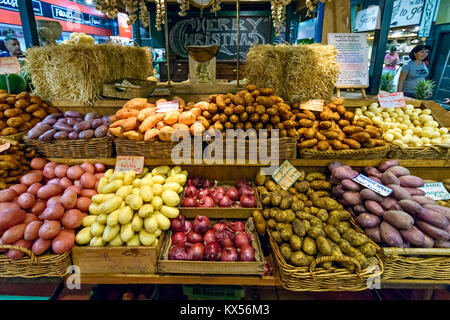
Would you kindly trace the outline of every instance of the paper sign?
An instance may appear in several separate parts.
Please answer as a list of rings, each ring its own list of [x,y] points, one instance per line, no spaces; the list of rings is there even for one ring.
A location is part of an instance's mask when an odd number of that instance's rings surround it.
[[[385,197],[389,195],[393,192],[393,190],[377,182],[362,174],[359,174],[358,176],[352,179],[354,181],[371,190]]]
[[[15,74],[20,72],[20,65],[18,60],[17,57],[1,57],[0,60],[0,74]]]
[[[406,104],[403,92],[396,92],[394,93],[382,93],[378,94],[378,99],[379,103],[382,108],[387,108],[391,107],[395,108],[402,107],[406,107]]]
[[[442,182],[438,182],[434,183],[427,183],[422,187],[417,189],[423,190],[426,194],[426,196],[434,200],[446,200],[450,199],[450,194],[447,190]]]
[[[0,153],[10,148],[10,142],[6,142],[5,144],[0,145]]]
[[[117,156],[116,159],[115,171],[125,172],[128,171],[133,170],[137,173],[135,174],[140,174],[143,172],[144,164],[144,156]]]
[[[283,190],[287,190],[300,178],[301,174],[295,167],[291,165],[289,161],[286,160],[273,174],[272,177],[275,181]]]
[[[178,111],[179,109],[179,102],[175,100],[176,101],[162,102],[157,104],[156,108],[156,112],[159,113],[163,113],[171,111]]]
[[[317,111],[322,112],[323,110],[324,104],[324,100],[318,99],[312,99],[300,104],[300,109],[304,109],[313,111]]]

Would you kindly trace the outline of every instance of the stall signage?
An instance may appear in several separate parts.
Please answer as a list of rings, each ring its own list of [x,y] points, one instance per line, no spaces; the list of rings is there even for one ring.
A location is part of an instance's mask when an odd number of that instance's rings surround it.
[[[390,27],[397,27],[413,25],[419,25],[422,15],[425,0],[396,0],[393,5],[393,9],[391,18],[391,22]]]
[[[359,11],[357,14],[355,21],[354,31],[357,32],[361,32],[366,31],[375,30],[377,26],[378,15],[379,11],[379,6],[371,6],[366,9]]]
[[[18,0],[0,0],[0,8],[1,8],[14,11],[19,11],[18,2]],[[42,15],[42,6],[40,1],[32,0],[32,4],[33,10],[35,15]]]
[[[340,73],[335,87],[341,88],[350,87],[367,87],[369,84],[369,72],[367,62],[367,51],[368,49],[366,33],[328,33],[328,44],[336,46],[337,52],[336,60],[339,65]]]
[[[115,171],[126,172],[131,170],[135,170],[136,174],[140,174],[143,172],[145,156],[117,156],[116,159]]]
[[[438,6],[438,0],[426,0],[425,7],[424,6],[422,17],[418,34],[418,37],[428,37],[430,33],[431,25],[432,25],[435,13]]]
[[[313,111],[319,111],[319,112],[323,111],[324,104],[324,100],[320,99],[312,99],[302,103],[301,103],[299,108]]]
[[[171,111],[178,111],[179,109],[179,103],[177,100],[173,100],[175,101],[163,102],[157,103],[156,108],[156,112],[159,113],[163,113]]]
[[[4,151],[9,149],[11,145],[10,146],[10,142],[7,142],[1,145],[0,146],[0,153]]]
[[[19,73],[20,71],[20,64],[17,58],[18,57],[1,57],[0,60],[0,74],[12,74]]]
[[[301,174],[290,162],[286,160],[272,175],[272,177],[277,184],[284,190],[288,190],[301,176]]]
[[[52,17],[56,19],[80,23],[84,22],[83,15],[83,13],[81,12],[58,6],[52,5]]]
[[[359,174],[358,176],[352,179],[352,180],[369,189],[385,197],[390,195],[393,191],[393,190],[377,182],[362,174]]]
[[[406,107],[406,104],[403,92],[396,92],[392,93],[381,93],[377,95],[379,103],[382,108],[387,108],[391,107],[395,108],[402,107]]]
[[[430,198],[434,200],[446,200],[450,199],[450,194],[447,190],[442,182],[438,182],[434,183],[428,183],[424,184],[424,186],[420,188],[417,188],[424,191],[426,195],[425,196]]]

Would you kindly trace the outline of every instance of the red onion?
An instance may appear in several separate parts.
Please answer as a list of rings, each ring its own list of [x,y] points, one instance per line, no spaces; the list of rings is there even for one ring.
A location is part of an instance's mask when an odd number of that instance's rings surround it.
[[[221,244],[222,247],[232,247],[234,244],[231,236],[229,232],[226,232],[228,231],[224,229],[223,231],[217,231],[216,233],[216,237],[217,241]]]
[[[199,191],[198,190],[195,186],[191,185],[189,186],[187,186],[185,190],[185,196],[189,198],[195,198],[198,194]]]
[[[221,186],[217,186],[215,187],[213,192],[218,192],[222,194],[225,194],[226,192],[225,188]]]
[[[244,186],[239,189],[239,195],[253,195],[254,193],[253,189],[248,186]]]
[[[227,227],[231,229],[233,233],[241,232],[245,232],[245,224],[241,221],[233,221],[231,222],[227,222]]]
[[[188,234],[192,229],[192,222],[191,222],[187,220],[185,220],[182,232],[185,232],[183,233]]]
[[[203,260],[205,248],[204,248],[203,244],[199,243],[196,243],[191,246],[191,247],[187,249],[187,256],[188,260],[194,260],[198,261],[199,260]]]
[[[184,216],[180,214],[177,218],[173,219],[172,218],[171,224],[171,228],[173,232],[178,232],[183,231],[183,227],[184,227],[185,220]]]
[[[220,201],[219,204],[220,207],[231,207],[232,203],[232,201],[229,197],[225,195]]]
[[[250,208],[252,207],[256,207],[256,199],[254,195],[242,195],[240,198],[240,202],[242,207]]]
[[[202,236],[198,233],[191,231],[186,235],[187,237],[187,242],[191,244],[200,243],[203,241]]]
[[[198,204],[198,207],[205,207],[207,208],[214,207],[215,204],[213,199],[212,198],[208,196],[203,196],[205,197],[201,198]]]
[[[205,245],[205,259],[211,261],[216,261],[220,258],[219,257],[221,250],[219,243],[217,241],[213,241],[208,243]]]
[[[239,261],[254,261],[255,259],[255,252],[254,248],[250,245],[245,245],[240,248],[239,257]]]
[[[216,241],[215,231],[211,229],[204,234],[203,238],[203,242],[206,244],[210,242]]]
[[[224,194],[220,192],[215,190],[215,191],[212,192],[211,196],[213,200],[215,203],[216,204],[217,204],[221,201],[224,196]]]
[[[207,189],[211,187],[211,185],[210,181],[206,178],[205,179],[201,179],[201,183],[203,188]]]
[[[231,200],[235,201],[239,199],[239,192],[235,187],[231,187],[233,188],[228,189],[226,193],[226,194]]]
[[[234,242],[236,247],[239,248],[243,247],[245,245],[249,245],[251,240],[250,239],[249,235],[245,232],[239,232],[235,237]]]
[[[191,185],[195,187],[198,187],[199,185],[200,179],[199,177],[196,177],[188,179],[188,186],[192,186]]]
[[[186,234],[185,234],[182,232],[177,232],[173,234],[171,240],[173,245],[178,246],[182,246],[183,248],[186,244],[187,240]]]
[[[202,216],[200,215],[195,217],[193,224],[193,231],[198,233],[203,234],[210,229],[210,221],[206,216]]]
[[[184,198],[184,199],[182,203],[182,207],[195,207],[197,206],[197,202],[196,199],[188,197]]]
[[[210,191],[211,190],[207,189],[202,188],[202,190],[201,188],[197,196],[199,200],[200,199],[201,199],[205,197],[210,195]]]
[[[187,252],[186,251],[184,247],[178,246],[173,246],[169,251],[169,252],[168,256],[169,260],[187,260],[188,258]]]
[[[238,261],[238,254],[236,248],[232,247],[228,247],[221,250],[221,254],[220,261],[224,261],[228,262],[233,261]]]
[[[226,225],[223,223],[217,223],[213,225],[213,230],[217,232],[222,231],[226,228]]]
[[[237,189],[241,189],[244,186],[249,186],[249,184],[247,180],[245,179],[241,179],[237,181],[235,185]]]

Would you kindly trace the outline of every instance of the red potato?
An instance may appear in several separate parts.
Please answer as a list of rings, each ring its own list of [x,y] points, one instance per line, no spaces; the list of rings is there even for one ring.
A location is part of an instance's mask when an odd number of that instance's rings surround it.
[[[101,179],[104,175],[104,173],[95,173],[94,176],[97,181]]]
[[[82,190],[82,186],[80,180],[76,180],[73,182],[75,187],[76,186],[77,186],[81,188]]]
[[[13,208],[9,209],[8,209],[1,211],[0,212],[0,230],[5,230],[10,228],[11,227],[21,223],[24,221],[26,216],[24,211],[19,209]]]
[[[51,246],[52,242],[51,240],[44,240],[40,238],[38,238],[33,244],[31,249],[34,254],[36,255],[40,255],[47,251]]]
[[[81,195],[82,190],[80,186],[76,186],[72,185],[73,186],[69,186],[65,191],[67,191],[71,190],[75,192],[76,193],[78,194],[76,195]]]
[[[80,197],[77,199],[76,208],[77,209],[83,212],[89,212],[89,206],[91,203],[92,202],[91,198],[87,197]]]
[[[70,178],[72,181],[80,179],[81,175],[85,172],[84,171],[79,165],[74,165],[76,166],[72,166],[68,169],[66,174],[68,178]]]
[[[45,159],[41,158],[33,158],[30,163],[30,167],[33,169],[40,170],[42,170],[47,163],[47,161]]]
[[[5,244],[10,244],[14,243],[18,241],[24,237],[24,232],[27,225],[23,223],[22,223],[9,228],[3,233],[2,238],[2,243]]]
[[[79,227],[82,223],[83,218],[88,215],[84,213],[77,209],[72,209],[65,212],[63,218],[62,216],[61,222],[64,228],[67,229],[74,229]]]
[[[16,185],[12,185],[9,189],[11,189],[15,191],[16,191],[17,195],[19,195],[27,191],[27,186],[22,184],[14,184]]]
[[[59,184],[61,188],[65,190],[66,189],[71,186],[73,186],[73,185],[72,181],[68,178],[66,177],[64,177],[60,179]]]
[[[24,240],[31,241],[38,239],[39,235],[38,236],[39,230],[43,224],[43,222],[41,221],[34,221],[32,222],[31,222],[26,226],[24,234]]]
[[[8,251],[8,249],[0,249],[0,253],[4,253]],[[3,244],[1,239],[2,233],[2,231],[0,231],[0,246]]]
[[[42,173],[34,172],[30,173],[28,173],[22,176],[20,180],[21,184],[23,184],[27,186],[29,186],[35,183],[39,183],[42,179],[43,177]]]
[[[59,196],[54,196],[47,200],[46,205],[47,203],[47,206],[53,205],[54,204],[59,203],[60,196],[58,195]]]
[[[25,256],[25,253],[21,251],[10,249],[8,252],[8,259],[9,257],[12,261],[13,260],[19,259]],[[27,241],[22,239],[18,241],[11,245],[22,247],[27,249],[31,249],[32,243],[31,241]]]
[[[17,203],[24,209],[28,209],[32,208],[35,202],[35,195],[34,195],[31,193],[26,192],[26,193],[21,194],[18,198]]]
[[[10,202],[18,195],[16,191],[12,189],[8,189],[0,191],[0,202]]]
[[[60,178],[52,178],[54,179],[50,179],[46,184],[46,185],[51,184],[55,184],[59,185],[60,183]]]
[[[27,190],[27,192],[33,194],[35,196],[37,195],[37,191],[44,186],[40,183],[35,183],[31,185],[30,185]]]
[[[41,219],[46,220],[58,220],[62,218],[64,214],[64,209],[63,205],[59,203],[56,203],[49,206],[44,210],[40,216]]]
[[[60,164],[56,166],[54,172],[56,177],[61,178],[66,177],[67,169],[68,171],[69,167],[68,165]]]
[[[68,251],[73,247],[75,240],[75,235],[73,231],[64,230],[59,233],[59,234],[52,242],[52,250],[57,254],[61,254]]]
[[[43,171],[43,176],[48,179],[52,179],[56,177],[55,173],[54,172],[55,167],[58,165],[56,162],[49,162],[44,166]]]
[[[77,194],[73,191],[70,190],[65,192],[64,193],[60,198],[59,201],[63,206],[66,210],[72,209],[75,208],[77,201]]]
[[[94,165],[88,162],[85,162],[79,166],[86,172],[93,174],[95,173],[95,169]]]
[[[31,213],[26,213],[26,216],[24,221],[23,222],[24,224],[28,224],[34,221],[37,221],[38,219],[38,218],[35,214]]]
[[[80,194],[82,196],[80,197],[84,197],[93,198],[91,197],[97,194],[97,191],[93,189],[83,189]]]
[[[32,208],[31,207],[31,212],[36,215],[40,215],[45,209],[47,206],[47,202],[43,200],[39,199],[37,199],[34,204]]]
[[[94,189],[97,190],[98,188],[99,180],[97,180],[95,184]]]
[[[0,203],[0,212],[4,210],[11,209],[16,209],[20,210],[21,209],[19,205],[15,202],[2,202],[4,203]]]
[[[46,240],[50,240],[56,237],[61,231],[61,225],[59,221],[50,220],[46,220],[39,230],[38,234],[40,239]]]
[[[92,174],[88,172],[85,172],[80,178],[80,182],[82,187],[86,189],[90,189],[94,188],[96,181],[95,176]]]
[[[97,173],[103,173],[105,170],[105,165],[101,163],[96,163],[94,166],[96,174]]]
[[[37,197],[41,199],[46,200],[52,197],[60,194],[62,190],[60,186],[57,184],[50,184],[46,185],[39,190],[37,194]]]

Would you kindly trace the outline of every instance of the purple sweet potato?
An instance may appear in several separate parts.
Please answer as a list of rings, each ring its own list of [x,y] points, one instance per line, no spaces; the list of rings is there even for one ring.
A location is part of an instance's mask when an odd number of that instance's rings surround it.
[[[353,191],[346,191],[343,195],[343,200],[350,205],[355,205],[363,203],[359,192]]]
[[[402,187],[406,190],[412,195],[410,196],[424,196],[426,194],[423,190],[416,188],[406,187]]]
[[[396,204],[397,206],[398,201],[392,197],[385,197],[380,203],[384,210],[394,210]]]
[[[399,162],[398,160],[388,160],[379,165],[378,170],[382,172],[383,172],[390,168],[391,167],[396,166],[400,163]]]
[[[400,182],[400,186],[405,187],[415,188],[419,188],[423,186],[424,184],[424,180],[419,177],[411,175],[405,175],[398,178],[398,179]]]
[[[56,129],[50,129],[39,136],[38,140],[41,141],[48,141],[52,139],[54,135],[57,131]]]
[[[425,208],[433,210],[442,213],[450,222],[450,208],[445,207],[435,204],[425,204],[424,207]]]
[[[383,199],[384,198],[372,190],[366,188],[360,191],[361,198],[362,198],[366,200],[372,200],[377,202],[381,202]]]
[[[382,175],[381,180],[384,185],[389,185],[391,184],[400,185],[400,182],[396,175],[391,172],[384,172]]]
[[[338,166],[340,167],[335,167],[335,168],[331,170],[332,174],[337,178],[342,180],[345,179],[352,179],[358,176],[358,172],[352,169],[351,167],[347,166]]]
[[[425,196],[412,196],[410,200],[412,200],[418,203],[423,206],[423,205],[430,204],[436,204],[436,202],[432,199]]]
[[[384,213],[384,209],[383,208],[378,202],[371,200],[366,200],[364,203],[364,205],[366,209],[366,211],[379,217],[382,217]]]
[[[388,185],[387,186],[387,187],[393,190],[392,195],[394,198],[398,200],[409,199],[411,198],[411,196],[408,191],[405,190],[405,189],[398,185],[392,184]]]
[[[368,176],[368,177],[378,183],[382,184],[382,182],[380,178],[373,176]]]
[[[404,229],[406,230],[410,228],[414,223],[414,219],[407,213],[402,211],[394,210],[390,210],[385,212],[383,216],[383,220],[389,223],[399,229]]]
[[[357,183],[352,180],[348,179],[345,179],[341,181],[341,183],[344,189],[348,191],[359,191],[361,190],[361,186]]]
[[[382,241],[378,225],[377,227],[369,228],[367,228],[364,230],[367,236],[375,242],[377,243],[381,243]]]
[[[387,222],[383,221],[380,225],[379,230],[381,239],[388,245],[392,247],[402,247],[403,245],[403,241],[401,235],[397,229]]]
[[[366,209],[364,205],[362,204],[357,204],[352,207],[353,211],[358,215],[362,213],[366,212]]]
[[[418,218],[434,226],[439,228],[444,229],[449,225],[449,221],[448,220],[442,213],[426,208],[422,208],[422,209],[417,215]]]
[[[399,230],[401,235],[404,240],[416,246],[421,246],[423,245],[425,241],[425,237],[423,233],[416,227],[414,226],[410,226],[412,227],[407,230]]]
[[[411,200],[405,199],[398,202],[398,203],[403,210],[411,214],[412,214],[416,215],[422,211],[422,206],[416,202]]]
[[[448,232],[440,228],[434,226],[428,223],[421,220],[417,220],[415,224],[420,230],[429,236],[436,240],[449,240],[450,236]]]
[[[389,168],[384,172],[391,172],[397,176],[398,177],[408,175],[410,175],[410,171],[406,168],[401,166],[394,166]]]
[[[77,111],[67,111],[64,113],[64,117],[69,118],[82,118],[83,116],[83,114]]]
[[[382,174],[377,168],[373,167],[364,167],[363,169],[363,173],[368,176],[374,176],[380,178],[381,178]]]
[[[363,227],[368,228],[378,227],[380,223],[380,219],[378,216],[368,213],[363,213],[358,216],[355,219],[358,224]]]
[[[424,235],[424,243],[419,247],[426,248],[432,248],[434,245],[435,240],[431,237],[429,236],[425,233],[423,233]]]
[[[332,162],[328,164],[328,168],[330,171],[336,168],[341,166],[345,166],[345,164],[340,162],[335,161],[337,162]]]
[[[343,195],[345,191],[346,190],[344,190],[342,185],[337,185],[333,187],[331,192],[334,197],[337,198],[341,198]]]

